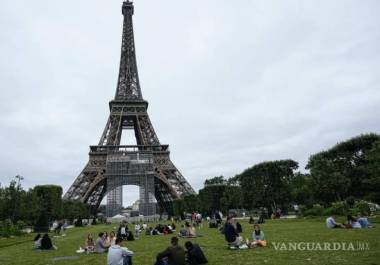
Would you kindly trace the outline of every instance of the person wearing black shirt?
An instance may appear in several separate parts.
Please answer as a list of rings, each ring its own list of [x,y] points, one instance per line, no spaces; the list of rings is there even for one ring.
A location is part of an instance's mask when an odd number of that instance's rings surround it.
[[[50,238],[46,232],[42,238],[41,242],[41,246],[40,249],[45,250],[49,250],[54,249],[54,247]]]
[[[205,256],[201,248],[196,244],[192,244],[192,242],[188,241],[185,243],[185,247],[187,251],[187,260],[188,264],[193,265],[204,264],[208,263],[208,261]]]
[[[232,246],[239,247],[241,243],[241,239],[234,226],[233,227],[233,223],[234,221],[232,217],[228,217],[224,229],[225,238],[229,245]]]

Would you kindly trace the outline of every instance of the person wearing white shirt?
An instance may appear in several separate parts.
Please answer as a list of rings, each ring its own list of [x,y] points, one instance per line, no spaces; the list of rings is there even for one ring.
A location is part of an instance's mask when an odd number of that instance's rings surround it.
[[[132,251],[125,247],[123,247],[123,239],[121,238],[117,238],[114,245],[109,248],[107,258],[107,265],[131,265],[132,263],[132,256],[134,255],[133,251]]]
[[[335,221],[333,217],[334,216],[331,216],[326,219],[326,224],[327,228],[341,228],[345,227],[343,225],[336,222]]]
[[[138,222],[135,226],[135,235],[138,239],[140,233],[141,227],[139,223]]]

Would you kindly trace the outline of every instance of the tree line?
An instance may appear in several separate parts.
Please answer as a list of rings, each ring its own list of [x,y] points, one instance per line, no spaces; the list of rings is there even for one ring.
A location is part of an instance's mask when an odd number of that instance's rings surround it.
[[[26,226],[34,227],[37,230],[43,231],[47,229],[50,223],[54,220],[67,219],[72,222],[74,219],[89,218],[90,214],[88,205],[79,201],[70,201],[62,200],[62,187],[54,185],[40,185],[28,190],[23,189],[21,184],[22,176],[17,176],[10,182],[9,186],[0,186],[0,234],[7,235],[12,231],[17,232],[17,230]]]
[[[298,162],[291,159],[260,162],[230,178],[219,176],[208,179],[204,182],[204,187],[195,195],[188,196],[180,200],[175,201],[173,207],[175,215],[180,215],[184,212],[200,211],[206,214],[211,214],[218,210],[226,213],[230,209],[256,209],[264,206],[270,213],[277,209],[288,209],[290,205],[301,205],[308,209],[316,205],[323,207],[330,207],[335,202],[346,200],[362,200],[380,203],[380,135],[372,133],[358,136],[337,144],[329,149],[310,156],[304,172],[300,172]]]

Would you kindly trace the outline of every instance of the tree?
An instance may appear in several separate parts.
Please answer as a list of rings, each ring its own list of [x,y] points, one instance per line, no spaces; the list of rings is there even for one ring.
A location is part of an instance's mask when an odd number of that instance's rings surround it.
[[[205,187],[207,185],[217,185],[215,184],[219,185],[226,184],[227,182],[224,178],[223,176],[218,176],[208,179],[206,179],[204,183]]]
[[[49,222],[55,219],[58,219],[62,217],[62,189],[60,186],[50,185],[42,185],[38,186],[34,186],[34,191],[35,192],[37,197],[39,198],[41,206],[41,212],[45,212],[44,213]]]
[[[80,201],[70,200],[64,200],[62,203],[63,213],[63,217],[67,219],[71,222],[73,222],[75,218],[76,219],[89,218],[90,216],[90,209],[89,205]]]
[[[220,199],[220,205],[222,212],[229,213],[227,212],[231,209],[241,209],[242,207],[242,198],[241,193],[242,191],[240,186],[238,185],[234,185],[228,184],[226,186],[222,196]]]
[[[308,207],[312,207],[315,203],[314,192],[312,187],[312,183],[310,174],[305,174],[298,172],[293,175],[294,176],[290,182],[290,193],[291,201],[297,204],[302,204]]]
[[[371,188],[368,186],[370,173],[369,175],[365,169],[369,162],[365,156],[374,148],[374,143],[380,140],[380,136],[375,134],[366,134],[358,136],[337,144],[329,150],[312,155],[309,159],[306,169],[310,170],[313,188],[317,198],[324,204],[328,205],[335,201],[340,201],[351,195],[357,198],[364,198]]]
[[[376,203],[380,203],[380,141],[378,141],[373,144],[373,148],[365,155],[365,164],[362,168],[363,173],[368,177],[363,179],[363,185],[367,191],[367,193],[364,197],[364,199],[376,202]]]
[[[257,164],[252,167],[247,169],[235,177],[240,183],[243,201],[243,206],[250,209],[261,207],[267,207],[269,214],[278,207],[286,207],[289,202],[290,196],[290,185],[291,181],[294,176],[294,170],[298,169],[298,164],[296,161],[290,160],[280,160],[264,162]]]
[[[222,209],[221,200],[227,187],[227,185],[223,184],[215,184],[211,185],[206,185],[203,189],[199,190],[199,196],[200,208],[199,208],[201,212],[206,213],[210,215],[216,211],[218,210],[218,211]]]
[[[174,216],[178,216],[183,217],[183,215],[185,212],[184,200],[182,199],[177,199],[173,201],[173,212]]]

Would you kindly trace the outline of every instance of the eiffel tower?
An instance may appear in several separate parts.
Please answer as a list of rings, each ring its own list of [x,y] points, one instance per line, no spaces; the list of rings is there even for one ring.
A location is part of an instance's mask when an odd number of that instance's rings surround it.
[[[139,80],[136,59],[133,26],[132,17],[134,13],[134,7],[132,2],[125,0],[122,6],[122,12],[124,16],[119,74],[115,98],[109,102],[110,114],[98,145],[90,146],[89,161],[64,196],[68,200],[78,200],[88,203],[92,210],[96,210],[105,196],[107,195],[107,216],[113,216],[121,211],[122,203],[122,185],[138,185],[140,190],[140,200],[139,209],[141,214],[148,215],[156,214],[158,209],[159,213],[172,213],[172,201],[195,192],[170,159],[169,146],[161,144],[155,132],[147,113],[148,103],[142,96]],[[122,134],[127,129],[133,130],[137,145],[120,145]]]

